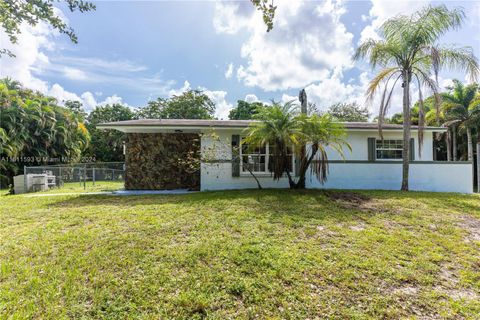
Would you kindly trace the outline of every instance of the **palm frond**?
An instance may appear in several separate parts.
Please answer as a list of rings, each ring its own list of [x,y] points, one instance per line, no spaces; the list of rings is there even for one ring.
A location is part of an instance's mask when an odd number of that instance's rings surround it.
[[[473,49],[470,47],[455,48],[453,47],[442,47],[438,49],[441,63],[440,67],[451,70],[458,70],[463,71],[467,73],[471,81],[474,82],[478,80],[480,73],[480,69],[479,65],[478,60],[473,53]]]

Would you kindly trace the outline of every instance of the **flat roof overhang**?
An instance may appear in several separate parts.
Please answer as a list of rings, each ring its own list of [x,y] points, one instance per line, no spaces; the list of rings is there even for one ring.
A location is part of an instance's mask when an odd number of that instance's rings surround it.
[[[163,132],[170,133],[180,132],[191,133],[195,133],[204,132],[210,130],[243,130],[256,121],[252,120],[205,120],[183,119],[143,119],[139,120],[132,120],[104,123],[97,125],[97,129],[112,129],[127,133],[159,133]],[[378,124],[367,122],[342,122],[347,131],[378,131]],[[394,124],[384,124],[381,130],[390,131],[403,131],[403,126]],[[446,132],[446,127],[424,127],[425,131]],[[418,126],[412,126],[411,131],[418,131]]]

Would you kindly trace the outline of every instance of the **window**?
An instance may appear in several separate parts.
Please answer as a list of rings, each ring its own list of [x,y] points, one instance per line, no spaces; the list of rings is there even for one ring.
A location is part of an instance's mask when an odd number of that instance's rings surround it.
[[[376,140],[376,159],[383,160],[391,160],[402,159],[403,151],[403,140]]]
[[[249,150],[248,144],[242,143],[240,150],[240,157],[242,160],[240,164],[242,169],[239,171],[243,174],[249,174],[249,169],[254,173],[270,174],[272,170],[274,154],[274,146],[270,146],[269,144]],[[292,148],[287,148],[288,156],[288,168],[290,172],[293,172],[294,164],[294,157]]]
[[[267,149],[268,145],[254,148],[253,150],[248,150],[249,148],[248,144],[242,144],[241,149],[241,173],[249,172],[248,168],[250,168],[250,171],[257,173],[266,173],[268,167],[266,166],[267,162]]]

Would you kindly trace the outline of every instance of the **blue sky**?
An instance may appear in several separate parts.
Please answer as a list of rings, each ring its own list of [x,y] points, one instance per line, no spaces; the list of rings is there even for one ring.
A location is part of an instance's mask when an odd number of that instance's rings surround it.
[[[60,100],[79,99],[88,110],[99,104],[122,102],[134,107],[142,107],[148,100],[180,93],[189,88],[202,88],[217,104],[217,116],[224,119],[238,99],[267,101],[271,99],[287,101],[296,97],[299,89],[306,87],[309,99],[322,109],[335,102],[351,101],[364,102],[365,87],[372,75],[371,69],[363,63],[352,63],[350,56],[360,40],[375,36],[378,27],[385,19],[399,13],[408,14],[431,2],[427,1],[299,1],[276,0],[278,10],[273,32],[267,33],[259,15],[247,1],[232,2],[194,1],[96,1],[97,11],[85,14],[71,13],[60,5],[58,11],[76,31],[80,42],[74,45],[64,36],[59,35],[43,24],[33,28],[24,26],[18,45],[11,46],[0,33],[1,47],[8,47],[18,55],[16,59],[0,58],[0,76],[10,76],[21,81],[26,86],[54,96]],[[449,7],[462,6],[468,15],[463,29],[446,35],[441,42],[472,46],[476,55],[480,57],[480,2],[461,2],[447,1]],[[466,76],[460,73],[442,72],[439,85],[445,85],[454,77],[464,80]],[[400,97],[396,97],[391,113],[399,110]]]

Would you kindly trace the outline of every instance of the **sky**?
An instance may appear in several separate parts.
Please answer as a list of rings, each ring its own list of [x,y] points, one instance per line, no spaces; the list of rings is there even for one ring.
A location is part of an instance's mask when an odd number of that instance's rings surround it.
[[[441,43],[472,47],[476,56],[480,58],[480,1],[387,1],[383,0],[357,1],[328,0],[322,1],[274,0],[277,10],[273,30],[267,33],[260,14],[248,1],[193,1],[95,1],[96,11],[87,13],[71,12],[60,4],[55,12],[75,30],[79,40],[77,45],[42,23],[34,27],[23,25],[18,44],[10,44],[4,32],[0,29],[0,47],[9,49],[16,54],[16,58],[0,57],[0,77],[9,76],[21,82],[24,86],[55,97],[62,103],[67,100],[80,100],[88,112],[97,106],[112,103],[123,103],[135,108],[145,106],[149,100],[180,94],[187,89],[202,89],[216,104],[216,118],[227,119],[229,110],[240,100],[268,102],[272,100],[286,102],[297,98],[300,89],[305,88],[310,102],[314,102],[321,111],[338,102],[357,102],[365,105],[365,90],[375,73],[365,62],[352,62],[352,54],[360,42],[366,39],[378,37],[378,27],[387,19],[398,14],[409,14],[429,4],[444,4],[451,8],[463,7],[467,17],[462,29],[448,33],[441,39]],[[466,75],[458,72],[441,71],[439,85],[445,88],[454,77],[467,82]],[[401,111],[401,93],[396,91],[390,113]],[[375,114],[376,102],[368,106]]]

